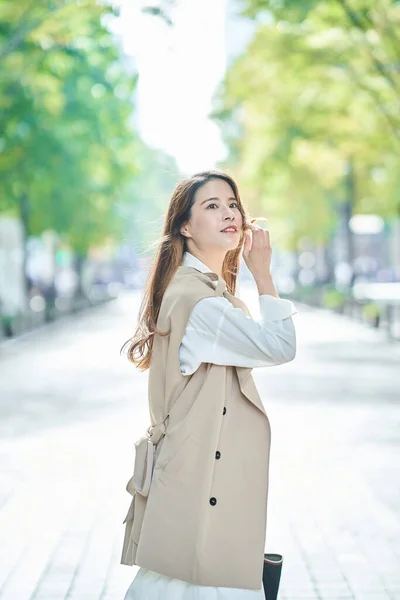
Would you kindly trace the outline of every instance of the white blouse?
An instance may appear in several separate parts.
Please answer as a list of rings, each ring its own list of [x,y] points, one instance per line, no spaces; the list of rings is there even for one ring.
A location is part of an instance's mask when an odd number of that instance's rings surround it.
[[[291,300],[278,298],[263,293],[259,298],[261,320],[257,321],[245,315],[241,308],[234,307],[226,297],[211,297],[200,300],[192,310],[179,352],[182,375],[192,375],[202,362],[243,367],[266,367],[285,363],[294,359],[296,350],[296,335],[291,316],[297,312]],[[211,272],[209,268],[192,254],[185,252],[183,265],[195,268],[203,272]]]
[[[182,375],[192,375],[202,362],[224,365],[251,367],[266,367],[281,364],[293,360],[296,352],[296,336],[291,316],[297,312],[291,301],[274,297],[266,293],[259,296],[261,320],[257,321],[246,315],[241,308],[234,307],[226,297],[215,297],[205,298],[197,302],[191,313],[179,351],[180,366]],[[263,588],[259,590],[248,590],[232,588],[201,586],[171,578],[140,567],[123,600],[265,600]],[[190,253],[186,252],[182,265],[195,268],[202,272],[211,272],[210,268]]]

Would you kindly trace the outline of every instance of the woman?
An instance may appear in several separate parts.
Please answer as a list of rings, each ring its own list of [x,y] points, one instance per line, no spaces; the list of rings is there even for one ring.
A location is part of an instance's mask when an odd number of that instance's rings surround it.
[[[296,349],[296,337],[291,317],[296,311],[291,301],[278,298],[270,273],[271,249],[268,232],[247,220],[235,181],[224,172],[213,170],[196,174],[178,184],[169,203],[162,238],[143,298],[136,332],[130,343],[128,355],[138,368],[149,371],[150,448],[155,448],[154,468],[148,489],[138,487],[137,472],[145,481],[146,461],[136,454],[135,473],[127,487],[133,498],[127,515],[122,563],[140,566],[124,600],[263,600],[262,573],[266,526],[270,440],[269,420],[251,375],[252,368],[277,365],[294,360]],[[246,306],[235,294],[241,250],[244,260],[257,284],[262,320],[253,320]]]

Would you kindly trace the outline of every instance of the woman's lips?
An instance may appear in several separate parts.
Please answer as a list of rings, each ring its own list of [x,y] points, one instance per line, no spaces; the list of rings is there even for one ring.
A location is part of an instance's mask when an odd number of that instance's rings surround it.
[[[222,233],[229,233],[233,234],[237,233],[237,230],[222,230]]]

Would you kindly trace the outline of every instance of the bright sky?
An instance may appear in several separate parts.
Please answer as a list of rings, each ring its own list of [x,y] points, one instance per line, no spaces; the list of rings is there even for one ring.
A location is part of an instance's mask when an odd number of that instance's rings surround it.
[[[118,0],[121,7],[121,27],[126,53],[134,56],[139,73],[138,102],[138,122],[141,135],[149,145],[163,149],[175,157],[181,169],[187,173],[214,166],[216,161],[224,157],[225,152],[218,128],[207,117],[212,107],[212,95],[223,76],[226,66],[225,22],[226,0],[177,0],[171,16],[175,24],[170,28],[161,18],[144,14],[140,9],[146,4],[145,0]]]

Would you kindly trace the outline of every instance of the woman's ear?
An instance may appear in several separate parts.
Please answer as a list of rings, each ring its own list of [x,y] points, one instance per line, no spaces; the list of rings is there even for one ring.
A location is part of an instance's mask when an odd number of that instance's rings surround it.
[[[180,230],[181,235],[185,236],[183,237],[188,237],[188,232],[186,227],[184,226],[182,226],[182,228]]]

